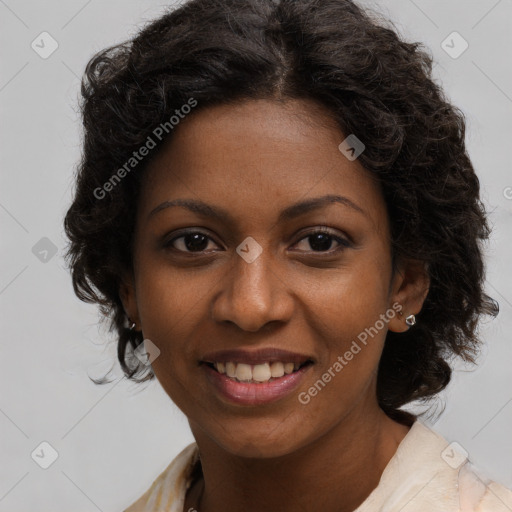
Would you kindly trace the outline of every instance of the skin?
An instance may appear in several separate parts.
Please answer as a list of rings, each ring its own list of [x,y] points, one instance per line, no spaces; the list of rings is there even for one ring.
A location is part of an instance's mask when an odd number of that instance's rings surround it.
[[[185,509],[193,507],[202,512],[226,510],[259,511],[279,507],[279,511],[353,511],[378,484],[382,473],[409,428],[390,419],[378,406],[376,395],[376,373],[387,330],[406,332],[405,316],[420,312],[430,281],[422,263],[410,260],[400,262],[398,272],[392,274],[389,218],[379,183],[357,160],[350,162],[337,148],[345,137],[324,108],[310,100],[251,100],[198,110],[184,119],[148,168],[137,207],[133,272],[126,273],[120,293],[126,313],[161,352],[151,365],[161,385],[186,416],[199,447],[204,477],[188,492]],[[274,346],[313,357],[315,362],[304,376],[298,391],[275,403],[245,407],[227,402],[213,389],[198,362],[207,351],[235,348],[254,348]],[[299,402],[297,393],[308,390],[349,347],[358,334],[375,323],[396,302],[402,305],[404,316],[395,315],[345,367],[306,406]],[[347,197],[365,213],[339,203],[330,203],[286,221],[277,221],[281,211],[296,202],[331,194]],[[229,220],[220,220],[174,206],[149,215],[160,203],[176,199],[196,199],[228,211]],[[184,228],[193,228],[208,236],[199,252],[187,251],[184,237],[169,243]],[[263,253],[249,264],[234,250],[249,235],[259,243]],[[313,251],[315,239],[307,236],[322,227],[351,244],[346,247],[332,238],[326,249]]]

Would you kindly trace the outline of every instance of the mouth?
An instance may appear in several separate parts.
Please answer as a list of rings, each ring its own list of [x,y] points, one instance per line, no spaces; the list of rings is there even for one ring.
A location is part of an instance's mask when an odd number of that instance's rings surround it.
[[[257,384],[269,383],[296,372],[307,366],[312,365],[313,361],[309,359],[301,363],[277,361],[269,361],[258,364],[251,364],[233,361],[221,362],[202,362],[207,366],[218,373],[238,382]]]
[[[222,400],[236,405],[251,406],[265,404],[277,401],[288,396],[296,390],[308,370],[315,364],[315,360],[309,356],[273,348],[247,351],[239,349],[222,351],[206,354],[198,364],[204,369],[208,381],[214,390]]]

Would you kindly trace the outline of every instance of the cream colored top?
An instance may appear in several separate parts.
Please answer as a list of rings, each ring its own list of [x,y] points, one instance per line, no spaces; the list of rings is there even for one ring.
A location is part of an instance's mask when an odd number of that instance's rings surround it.
[[[367,498],[354,512],[512,512],[512,491],[494,482],[487,481],[478,476],[473,467],[467,459],[461,447],[455,443],[450,444],[441,436],[418,421],[416,421],[400,444],[395,454],[389,462],[382,475],[379,484]],[[198,449],[196,443],[192,443],[183,450],[156,479],[146,493],[123,512],[184,512],[184,504],[186,493],[192,482],[192,472],[199,459]]]

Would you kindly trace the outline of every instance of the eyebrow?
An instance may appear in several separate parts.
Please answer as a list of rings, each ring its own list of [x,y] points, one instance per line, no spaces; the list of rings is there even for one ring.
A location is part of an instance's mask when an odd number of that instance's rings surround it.
[[[366,216],[368,216],[364,210],[352,201],[346,197],[337,195],[326,195],[320,197],[310,198],[292,205],[284,209],[279,215],[278,222],[287,221],[304,214],[328,205],[336,203],[342,204]],[[189,199],[177,199],[169,201],[165,201],[154,208],[148,215],[148,220],[157,213],[165,209],[176,206],[185,208],[194,213],[207,217],[212,217],[227,222],[231,220],[230,214],[225,210],[216,206],[210,205],[199,200]]]

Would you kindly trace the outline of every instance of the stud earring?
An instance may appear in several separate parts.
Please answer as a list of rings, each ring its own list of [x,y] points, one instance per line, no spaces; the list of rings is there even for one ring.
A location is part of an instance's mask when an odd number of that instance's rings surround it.
[[[414,314],[410,314],[412,315],[407,316],[405,320],[405,321],[408,326],[412,326],[416,324],[416,318]],[[403,317],[403,313],[400,309],[399,314],[402,318]]]
[[[412,314],[408,316],[405,321],[407,325],[412,326],[416,324],[416,319],[414,314]]]

